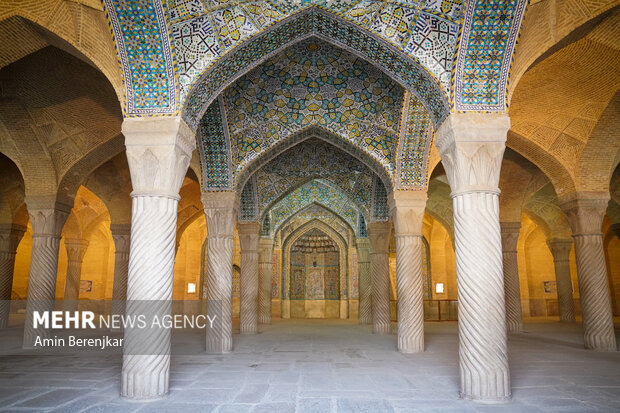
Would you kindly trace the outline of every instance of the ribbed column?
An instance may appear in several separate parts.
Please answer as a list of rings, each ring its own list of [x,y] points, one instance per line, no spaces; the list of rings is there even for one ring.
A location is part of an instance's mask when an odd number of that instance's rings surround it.
[[[180,188],[188,167],[195,144],[194,132],[178,117],[163,118],[128,118],[123,121],[122,129],[125,139],[127,158],[131,173],[132,187],[131,247],[128,266],[126,315],[130,317],[142,314],[149,319],[155,316],[160,317],[171,314],[178,200]],[[168,392],[170,361],[170,328],[128,328],[124,332],[124,350],[121,377],[121,396],[137,399],[159,398]]]
[[[42,328],[34,329],[33,322],[33,311],[39,312],[52,311],[54,308],[59,248],[62,229],[72,206],[52,202],[42,202],[55,206],[46,208],[37,201],[27,202],[29,215],[33,231],[33,242],[28,287],[26,318],[24,328],[23,348],[30,348],[34,346],[37,336],[42,340],[50,336],[50,331]]]
[[[112,307],[112,314],[121,315],[125,315],[125,304],[127,297],[127,286],[130,244],[131,224],[111,224],[110,227],[115,246],[114,278],[113,282]]]
[[[8,323],[10,308],[10,304],[14,271],[15,258],[17,248],[25,232],[26,228],[21,226],[9,224],[0,224],[0,329],[8,327]]]
[[[258,313],[258,322],[261,324],[271,324],[272,301],[272,267],[273,245],[273,239],[265,237],[261,237],[259,244],[259,283],[258,300],[259,304]]]
[[[574,302],[573,295],[573,289],[571,279],[569,258],[571,249],[573,243],[571,239],[551,239],[546,242],[553,256],[555,271],[559,311],[560,315],[560,321],[565,322],[575,322]]]
[[[506,317],[507,331],[510,333],[519,333],[523,331],[522,312],[517,255],[517,245],[521,224],[520,222],[502,222],[500,225],[501,229],[503,265],[505,296],[506,306]]]
[[[239,208],[239,198],[235,192],[211,192],[202,194],[202,200],[205,212],[208,236],[207,259],[207,278],[206,282],[207,298],[207,314],[216,317],[214,328],[206,328],[206,352],[211,353],[226,353],[232,351],[232,268],[234,233],[235,225]]]
[[[372,293],[371,295],[372,288],[370,272],[370,242],[368,238],[358,238],[357,241],[358,265],[359,279],[359,324],[372,324]]]
[[[562,202],[561,206],[567,215],[573,234],[575,249],[584,335],[584,343],[586,348],[600,351],[617,351],[606,265],[604,255],[601,227],[609,199],[609,193],[578,193],[573,195],[569,201]]]
[[[372,293],[372,305],[373,333],[378,334],[391,334],[390,308],[390,300],[389,293],[390,289],[389,270],[389,247],[392,223],[390,221],[384,222],[375,221],[368,224],[368,231],[370,242],[370,258]]]
[[[509,399],[511,395],[507,345],[505,294],[502,264],[502,249],[499,220],[499,175],[509,123],[508,117],[504,115],[462,114],[451,114],[436,132],[436,142],[452,191],[454,218],[456,263],[458,295],[460,391],[462,398],[485,401],[501,401]]]
[[[424,352],[424,316],[422,258],[422,225],[427,196],[425,191],[394,191],[388,196],[388,200],[394,225],[396,250],[397,305],[398,309],[398,350],[403,353]]]
[[[67,265],[63,305],[64,311],[76,311],[78,307],[79,292],[82,266],[84,256],[88,247],[89,242],[87,240],[79,239],[65,239],[65,246],[67,253]]]
[[[239,222],[237,227],[240,242],[241,254],[240,285],[240,330],[241,334],[256,334],[258,329],[258,294],[259,290],[258,257],[259,232],[260,226],[258,222]]]

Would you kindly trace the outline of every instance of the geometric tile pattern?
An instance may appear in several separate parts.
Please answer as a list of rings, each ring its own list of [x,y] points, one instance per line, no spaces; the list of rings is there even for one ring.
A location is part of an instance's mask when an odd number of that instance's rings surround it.
[[[453,59],[447,57],[444,59],[436,58],[450,67],[443,71],[445,83],[441,85],[435,80],[442,78],[441,73],[434,74],[435,78],[416,61],[417,56],[408,57],[402,50],[397,50],[392,43],[361,29],[350,18],[320,9],[312,8],[290,20],[280,22],[253,34],[252,41],[241,43],[209,64],[198,80],[192,81],[183,103],[183,115],[189,125],[194,125],[210,102],[231,80],[258,65],[261,58],[300,38],[315,34],[339,43],[364,59],[381,68],[392,77],[400,80],[404,86],[418,96],[430,112],[434,123],[441,122],[448,113],[447,91],[449,90],[449,75]],[[426,53],[430,50],[426,47],[415,49],[422,53]],[[441,24],[437,29],[444,30]]]
[[[279,155],[259,169],[253,176],[256,182],[257,206],[259,216],[263,215],[277,201],[290,191],[311,180],[321,178],[330,182],[346,193],[367,216],[369,211],[365,206],[370,204],[373,175],[372,171],[365,165],[352,156],[317,138],[310,138],[298,144]]]
[[[527,2],[526,0],[476,0],[469,3],[463,25],[457,61],[455,66],[454,103],[455,109],[461,111],[507,111],[507,85],[513,54]]]
[[[373,183],[373,193],[371,205],[371,221],[385,221],[389,219],[389,209],[387,201],[387,193],[384,185],[381,180],[374,176]]]
[[[237,172],[241,170],[254,158],[288,136],[310,125],[319,125],[345,138],[356,146],[364,149],[381,163],[389,172],[393,169],[403,92],[403,88],[370,64],[341,49],[316,39],[310,39],[298,43],[271,58],[239,79],[223,92],[232,144],[233,160]]]
[[[139,116],[159,114],[164,115],[176,114],[178,110],[178,100],[176,82],[175,64],[168,33],[164,8],[160,0],[104,0],[106,13],[114,37],[126,91],[123,111],[126,116]]]
[[[359,210],[355,206],[354,202],[342,191],[330,184],[322,180],[315,179],[301,186],[290,193],[275,204],[271,210],[271,215],[273,230],[274,234],[281,225],[298,212],[310,205],[315,204],[321,205],[332,211],[346,221],[354,231],[357,231]]]
[[[202,172],[203,172],[202,185],[204,191],[211,191],[226,190],[230,188],[232,184],[230,151],[224,125],[222,121],[220,106],[220,100],[216,100],[208,109],[205,114],[200,123],[198,144],[200,153]]]
[[[359,215],[358,228],[358,236],[361,238],[367,238],[368,236],[366,222],[362,214]]]
[[[240,200],[239,216],[238,219],[240,221],[258,221],[259,216],[258,212],[257,203],[257,194],[255,182],[253,178],[247,181],[241,193]]]
[[[399,157],[397,161],[397,183],[396,187],[400,189],[426,189],[428,177],[427,178],[428,155],[433,136],[433,132],[430,119],[427,112],[419,100],[414,95],[408,94],[404,102],[407,107],[407,111],[403,127],[404,132],[399,143]]]

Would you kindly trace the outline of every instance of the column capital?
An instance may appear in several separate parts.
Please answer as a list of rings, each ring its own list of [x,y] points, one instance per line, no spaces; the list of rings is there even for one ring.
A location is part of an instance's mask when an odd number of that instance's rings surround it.
[[[503,252],[516,252],[518,239],[521,227],[521,222],[500,222],[501,235],[502,241],[502,248]]]
[[[271,261],[271,255],[273,251],[274,240],[272,238],[266,237],[260,237],[259,242],[259,255],[263,257],[269,257],[269,261]]]
[[[422,231],[422,225],[427,199],[427,193],[424,191],[402,190],[392,191],[388,196],[388,204],[394,224],[395,236],[421,235]]]
[[[63,227],[71,211],[73,206],[50,200],[47,202],[41,198],[31,198],[26,199],[28,212],[33,231],[33,236],[48,236],[60,238]]]
[[[358,262],[369,262],[370,260],[370,242],[369,238],[357,238],[356,243],[357,244]]]
[[[201,197],[205,213],[207,224],[208,238],[219,237],[230,237],[234,236],[234,231],[240,204],[240,199],[237,193],[233,191],[227,191],[223,192],[204,192]]]
[[[577,192],[563,197],[559,202],[560,207],[565,213],[574,236],[593,234],[601,234],[602,222],[609,202],[610,196],[608,192]]]
[[[133,189],[132,196],[162,196],[178,199],[181,185],[187,171],[192,154],[196,146],[195,132],[179,117],[140,117],[123,119],[122,132],[125,137],[126,154],[130,170]]]
[[[560,238],[555,238],[547,240],[547,244],[552,254],[555,261],[568,261],[573,242],[573,240],[568,238],[564,239]]]
[[[89,241],[82,239],[65,239],[65,249],[66,247],[68,261],[82,262],[87,249],[89,244]]]
[[[452,113],[437,130],[435,142],[440,154],[452,191],[452,196],[468,192],[475,192],[479,191],[499,193],[498,187],[500,170],[508,131],[510,127],[510,118],[507,114]]]
[[[392,221],[373,221],[368,224],[368,232],[369,236],[371,253],[389,253],[390,238],[392,226]]]
[[[129,252],[130,247],[131,224],[111,224],[110,227],[115,246],[116,253],[125,252]]]
[[[15,253],[18,246],[27,228],[23,226],[12,224],[0,224],[0,252]]]
[[[257,252],[260,235],[260,223],[253,221],[249,221],[245,222],[237,222],[237,230],[239,237],[241,249],[241,253],[248,252]]]

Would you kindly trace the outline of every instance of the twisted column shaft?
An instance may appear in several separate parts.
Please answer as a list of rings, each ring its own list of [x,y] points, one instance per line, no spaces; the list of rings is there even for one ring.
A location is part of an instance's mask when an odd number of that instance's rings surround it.
[[[474,400],[503,401],[511,398],[510,379],[507,349],[506,309],[502,249],[499,220],[499,177],[507,133],[511,122],[505,114],[463,114],[451,114],[437,130],[436,141],[452,191],[454,218],[456,263],[458,295],[460,391],[461,397]]]
[[[43,208],[29,207],[29,213],[33,231],[33,242],[28,286],[27,305],[23,344],[23,348],[32,348],[35,344],[37,336],[42,340],[50,337],[50,331],[42,328],[35,329],[33,325],[33,311],[44,312],[53,310],[55,296],[59,248],[62,228],[69,214],[70,207],[58,204],[53,207]]]
[[[517,250],[517,244],[521,225],[520,222],[501,222],[502,249],[504,281],[506,308],[506,319],[507,331],[510,333],[519,333],[523,331],[522,312],[518,269]]]
[[[195,134],[179,116],[158,118],[128,118],[123,121],[122,130],[125,136],[126,154],[131,173],[132,187],[131,247],[129,254],[125,313],[128,318],[143,314],[147,319],[147,328],[133,328],[129,325],[124,331],[123,362],[121,376],[121,396],[137,399],[157,398],[167,394],[169,383],[171,332],[169,328],[152,327],[148,320],[153,321],[155,317],[170,316],[172,309],[173,275],[175,255],[176,232],[179,191],[187,170],[196,143]]]
[[[572,245],[572,240],[568,239],[551,239],[547,243],[553,256],[555,270],[559,310],[560,316],[560,321],[565,322],[575,322],[573,291],[570,272],[569,256]]]
[[[240,293],[240,332],[243,334],[255,334],[258,329],[258,299],[259,285],[258,262],[258,252],[259,234],[260,226],[258,222],[245,222],[238,224],[238,231],[241,249]]]
[[[273,239],[262,237],[259,242],[259,283],[258,300],[259,304],[258,313],[258,322],[262,324],[271,324],[272,290],[272,267]]]
[[[65,311],[76,311],[78,307],[79,292],[82,266],[84,256],[88,246],[88,241],[80,239],[65,239],[65,247],[67,251],[67,259],[68,257],[63,303]]]
[[[130,244],[130,238],[131,224],[111,224],[111,231],[115,246],[114,274],[112,300],[112,314],[121,315],[125,315],[125,302],[127,298],[127,287]]]
[[[370,272],[370,247],[368,238],[358,238],[357,242],[358,252],[359,293],[359,310],[358,312],[359,324],[372,324],[372,304],[371,306],[372,296],[371,292],[372,290]]]
[[[16,252],[18,246],[25,232],[26,228],[20,226],[8,224],[9,225],[0,225],[0,329],[7,327],[9,318],[11,296]]]
[[[603,219],[609,199],[609,193],[599,194],[579,193],[573,195],[572,199],[560,205],[567,215],[573,234],[577,267],[584,334],[584,343],[586,348],[601,351],[616,351],[616,341],[613,323],[613,319],[601,229]]]
[[[239,199],[235,192],[219,192],[217,193],[204,193],[202,199],[205,212],[207,227],[207,278],[206,282],[207,294],[207,314],[216,317],[213,328],[206,328],[206,352],[211,353],[224,353],[232,351],[232,270],[234,231],[239,205]]]
[[[391,230],[391,222],[371,222],[368,226],[371,253],[370,258],[372,289],[372,303],[373,333],[378,334],[389,334],[391,330],[389,288],[390,290],[389,271],[389,246]]]
[[[398,350],[403,353],[412,353],[424,351],[424,294],[422,262],[422,225],[427,197],[426,193],[421,191],[405,191],[401,190],[392,192],[388,196],[388,201],[394,223],[396,250],[396,263],[398,322]]]

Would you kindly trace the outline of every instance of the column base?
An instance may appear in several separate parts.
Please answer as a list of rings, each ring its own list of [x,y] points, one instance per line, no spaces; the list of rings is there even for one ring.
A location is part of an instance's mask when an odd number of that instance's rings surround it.
[[[131,355],[125,357],[123,364],[128,371],[123,371],[121,379],[121,397],[136,400],[150,400],[162,398],[168,393],[170,356],[168,355]]]
[[[424,340],[416,341],[411,341],[399,339],[398,342],[398,352],[405,354],[411,354],[424,352]]]
[[[374,324],[376,325],[373,325],[373,334],[391,334],[391,325],[386,325],[382,324],[378,325]]]
[[[466,400],[473,401],[482,404],[500,404],[507,403],[511,401],[511,395],[503,396],[483,397],[470,395],[460,392],[459,391],[460,398]]]

